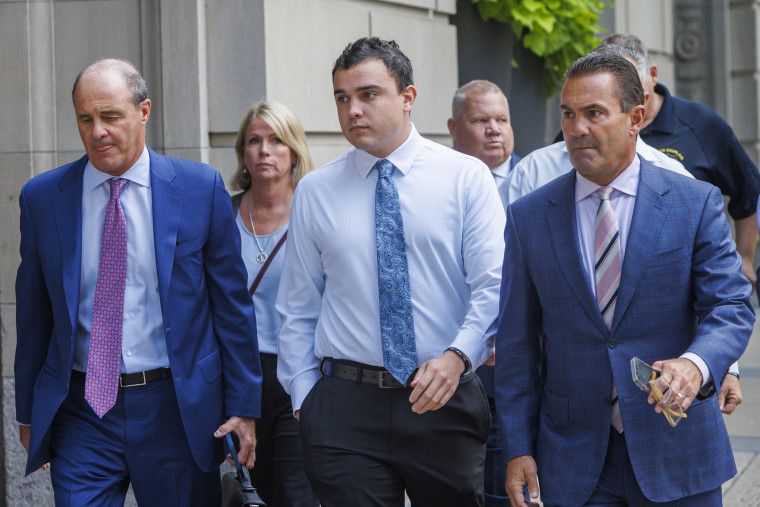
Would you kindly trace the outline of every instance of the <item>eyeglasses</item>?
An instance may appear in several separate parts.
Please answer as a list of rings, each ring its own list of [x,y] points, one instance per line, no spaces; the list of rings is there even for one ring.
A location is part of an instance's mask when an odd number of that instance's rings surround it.
[[[687,417],[680,404],[680,400],[673,396],[673,392],[668,382],[661,377],[657,377],[657,373],[653,371],[649,380],[646,384],[647,388],[642,390],[651,393],[656,401],[662,404],[663,408],[663,414],[671,427],[675,427],[682,419]]]

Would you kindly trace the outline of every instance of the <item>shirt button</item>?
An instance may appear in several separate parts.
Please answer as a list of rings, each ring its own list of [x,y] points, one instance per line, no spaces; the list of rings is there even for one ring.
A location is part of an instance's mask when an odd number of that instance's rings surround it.
[[[131,356],[132,354],[132,352],[131,351],[127,351],[127,356]]]
[[[617,344],[615,339],[610,339],[608,343],[609,348],[613,349],[615,348]]]
[[[129,318],[129,314],[125,313],[124,315],[124,319],[127,320],[129,320],[130,316]]]

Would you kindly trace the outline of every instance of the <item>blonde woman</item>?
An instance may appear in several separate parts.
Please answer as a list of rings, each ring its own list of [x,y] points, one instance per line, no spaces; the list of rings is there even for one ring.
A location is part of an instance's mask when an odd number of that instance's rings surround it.
[[[309,485],[304,468],[297,420],[293,416],[290,398],[277,380],[276,367],[280,319],[274,307],[283,263],[291,200],[298,181],[313,168],[303,128],[297,117],[286,105],[262,100],[247,111],[240,126],[235,147],[239,165],[232,181],[232,188],[244,191],[231,197],[241,240],[241,252],[248,272],[248,283],[255,305],[258,341],[263,375],[261,418],[256,427],[256,465],[252,480],[263,500],[271,507],[319,505]]]

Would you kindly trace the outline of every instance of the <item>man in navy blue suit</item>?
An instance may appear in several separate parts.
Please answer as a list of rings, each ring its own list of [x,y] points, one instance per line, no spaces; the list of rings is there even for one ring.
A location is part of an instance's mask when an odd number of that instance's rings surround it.
[[[514,136],[508,102],[502,90],[496,84],[486,80],[473,80],[457,89],[452,100],[452,116],[448,121],[448,127],[454,143],[453,148],[457,151],[476,157],[488,166],[494,178],[503,206],[507,205],[506,183],[510,172],[522,158],[514,152]],[[487,443],[484,486],[486,507],[502,505],[506,506],[509,502],[504,486],[506,471],[502,454],[502,446],[495,406],[493,363],[488,362],[477,370],[479,376],[488,397],[491,416],[491,426]]]
[[[721,506],[721,484],[737,472],[716,394],[729,367],[744,351],[754,322],[750,283],[744,277],[717,187],[655,167],[636,155],[636,139],[645,116],[644,93],[634,66],[619,56],[594,51],[568,68],[561,101],[562,127],[574,170],[508,206],[499,323],[496,339],[496,398],[502,432],[506,435],[507,489],[514,506],[527,505],[523,490],[526,485],[532,497],[538,496],[538,475],[544,505],[644,505]],[[662,416],[662,406],[632,383],[630,361],[635,356],[648,363],[670,384],[671,395],[689,415],[673,429]]]
[[[245,285],[246,278],[230,201],[219,173],[204,164],[162,156],[145,146],[145,126],[152,107],[143,78],[130,62],[105,58],[87,67],[78,76],[72,92],[77,124],[87,156],[31,179],[21,191],[21,259],[16,282],[17,309],[16,402],[21,442],[28,453],[27,472],[50,468],[57,505],[122,505],[130,482],[139,505],[211,505],[219,503],[221,490],[218,467],[224,456],[219,438],[232,430],[241,439],[240,459],[252,467],[255,457],[254,417],[259,416],[261,378],[253,306]]]

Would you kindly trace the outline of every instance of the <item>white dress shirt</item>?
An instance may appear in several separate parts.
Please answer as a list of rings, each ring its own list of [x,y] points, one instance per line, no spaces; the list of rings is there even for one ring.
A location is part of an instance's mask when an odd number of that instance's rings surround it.
[[[144,148],[142,155],[120,178],[129,180],[120,197],[127,224],[127,280],[125,292],[121,363],[120,368],[121,373],[133,373],[169,366],[159,295],[153,228],[153,219],[150,180],[150,161],[148,149]],[[107,181],[113,176],[98,170],[88,161],[84,170],[82,194],[82,253],[77,333],[73,369],[86,372],[102,236],[106,207],[110,197],[110,186]]]
[[[593,294],[596,296],[595,276],[595,224],[597,211],[601,201],[594,193],[601,186],[586,179],[576,172],[575,194],[577,234],[581,252],[581,257],[588,282]],[[615,188],[610,198],[610,203],[615,213],[618,224],[622,265],[624,265],[625,252],[635,205],[641,169],[639,157],[635,156],[630,166],[607,186]],[[703,380],[702,385],[706,384],[710,379],[709,369],[703,359],[694,353],[686,352],[681,357],[687,358],[694,362],[700,370]]]
[[[283,322],[279,340],[278,378],[291,396],[296,411],[319,377],[320,360],[325,357],[350,360],[377,366],[384,365],[380,331],[375,220],[376,157],[356,148],[301,179],[293,197],[288,245],[276,306]],[[482,162],[421,137],[413,126],[407,141],[386,158],[396,166],[391,176],[398,190],[405,233],[418,364],[440,356],[450,345],[464,351],[475,369],[489,357],[493,345],[492,330],[498,311],[505,216],[489,170]]]
[[[506,193],[508,204],[512,202],[573,169],[565,141],[561,141],[534,151],[522,158],[508,176],[506,184]],[[669,157],[658,150],[646,144],[639,136],[636,145],[636,150],[639,155],[653,165],[693,178],[681,163]]]

